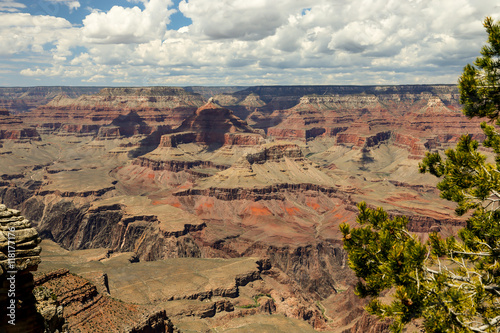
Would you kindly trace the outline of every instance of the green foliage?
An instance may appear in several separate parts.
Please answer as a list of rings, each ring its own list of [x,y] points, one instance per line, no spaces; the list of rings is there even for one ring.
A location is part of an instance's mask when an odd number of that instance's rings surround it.
[[[498,121],[500,101],[500,95],[498,94],[499,74],[500,63],[499,59],[500,51],[500,25],[495,23],[491,18],[486,18],[484,22],[484,26],[488,34],[488,45],[485,45],[480,52],[482,56],[477,58],[474,63],[475,67],[469,64],[464,68],[464,72],[459,80],[459,86],[461,94],[461,102],[464,106],[463,113],[469,117],[486,117],[492,120]]]
[[[490,122],[480,125],[487,139],[482,144],[495,155],[495,163],[489,163],[485,155],[479,152],[479,143],[467,135],[461,137],[455,149],[449,149],[442,155],[438,153],[428,153],[420,165],[420,171],[430,173],[440,179],[437,186],[443,198],[455,202],[457,215],[469,213],[466,227],[459,231],[458,236],[444,239],[436,233],[429,234],[429,239],[425,244],[407,230],[408,219],[401,216],[391,217],[381,208],[371,209],[364,203],[359,204],[358,227],[352,228],[345,223],[340,226],[344,242],[344,247],[349,256],[349,265],[360,279],[356,288],[357,295],[371,299],[366,311],[376,315],[393,319],[392,332],[402,332],[406,324],[417,318],[423,318],[425,330],[429,332],[500,332],[500,136],[495,126],[500,126],[500,72],[500,25],[488,17],[483,23],[489,36],[487,45],[481,50],[481,54],[472,65],[467,65],[459,81],[463,111],[468,117],[485,117]],[[393,301],[381,301],[379,295],[389,291]]]
[[[237,307],[241,308],[245,308],[246,309],[251,308],[255,308],[260,306],[260,303],[258,303],[259,298],[263,297],[267,297],[273,300],[274,302],[274,300],[270,294],[267,294],[262,293],[255,295],[252,299],[254,303],[252,304],[248,304],[240,306]]]

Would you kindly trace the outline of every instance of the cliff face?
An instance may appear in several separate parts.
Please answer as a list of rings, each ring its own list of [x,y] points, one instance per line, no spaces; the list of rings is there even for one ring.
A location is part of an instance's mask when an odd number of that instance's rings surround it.
[[[65,323],[65,331],[72,332],[100,332],[155,333],[174,332],[172,324],[164,311],[159,310],[155,311],[148,307],[135,304],[129,304],[115,300],[107,295],[102,295],[91,282],[71,273],[67,270],[62,269],[38,276],[35,280],[36,289],[38,293],[46,292],[58,301],[63,309],[63,316]]]
[[[12,113],[21,113],[33,110],[37,107],[47,103],[58,95],[62,94],[71,98],[75,98],[83,94],[94,94],[103,88],[97,87],[77,87],[57,86],[51,87],[41,86],[39,87],[0,87],[0,108],[5,108],[14,112]]]
[[[196,110],[195,114],[187,119],[177,128],[176,132],[188,132],[195,133],[193,142],[209,145],[212,144],[220,144],[230,140],[229,134],[251,133],[255,133],[255,131],[243,121],[234,115],[229,109],[223,108],[210,101],[209,102]],[[233,139],[230,141],[238,143],[238,139]]]
[[[96,95],[83,95],[75,99],[62,95],[57,96],[47,104],[39,107],[25,116],[25,120],[37,123],[39,128],[48,133],[58,128],[59,132],[100,134],[105,137],[113,136],[118,137],[122,135],[128,136],[136,134],[151,134],[154,130],[168,129],[178,127],[184,119],[193,113],[204,101],[202,97],[196,94],[188,93],[180,88],[156,87],[146,88],[104,88]]]
[[[354,297],[345,305],[353,310],[339,313],[339,300],[328,302],[335,295],[339,296],[357,282],[347,266],[338,226],[342,222],[355,223],[357,212],[356,203],[363,200],[372,206],[382,206],[392,215],[409,215],[411,230],[424,238],[431,229],[451,235],[464,223],[453,216],[453,207],[439,197],[435,179],[418,173],[418,162],[426,151],[444,149],[455,143],[460,134],[468,132],[481,139],[477,124],[460,116],[456,87],[450,86],[356,87],[312,86],[308,87],[255,87],[233,93],[220,93],[207,103],[199,96],[177,88],[109,88],[95,95],[75,98],[60,97],[30,113],[30,117],[17,117],[0,110],[1,131],[18,127],[40,130],[40,140],[2,140],[0,147],[0,201],[22,211],[34,224],[43,238],[51,239],[64,247],[67,255],[75,252],[92,258],[80,265],[61,260],[77,270],[93,265],[112,268],[98,279],[110,283],[84,283],[66,273],[51,275],[42,283],[37,298],[47,314],[46,325],[61,326],[59,307],[64,303],[72,311],[63,313],[66,322],[78,328],[86,317],[95,325],[104,325],[105,320],[98,313],[99,308],[112,309],[133,321],[141,319],[120,307],[104,297],[107,292],[116,297],[147,294],[149,303],[168,302],[167,317],[187,330],[204,331],[218,327],[236,327],[250,315],[266,323],[275,320],[283,326],[276,313],[300,320],[310,328],[358,331],[384,329],[385,323],[376,324],[371,317],[363,317],[362,304]],[[248,259],[254,256],[261,267],[221,285],[213,281],[205,290],[196,271],[188,292],[177,294],[178,289],[164,290],[163,274],[146,283],[129,279],[138,267],[159,267],[165,261],[182,261],[172,272],[184,271],[186,265],[207,265],[224,260]],[[146,322],[160,323],[164,315],[154,311],[145,313]],[[127,254],[132,261],[140,261],[136,267],[119,256]],[[232,268],[225,265],[218,276],[225,277]],[[124,328],[117,320],[110,320],[108,325]],[[146,323],[143,328],[127,326],[132,331],[148,330]],[[63,290],[63,284],[74,285],[73,290]]]
[[[13,140],[40,140],[39,134],[35,128],[29,127],[24,123],[20,117],[11,115],[9,111],[5,109],[0,108],[0,139]]]
[[[283,110],[291,108],[299,103],[304,96],[322,96],[327,95],[342,96],[373,95],[389,103],[395,104],[399,104],[399,102],[412,103],[422,95],[427,94],[436,95],[450,103],[458,104],[458,88],[454,85],[419,85],[379,86],[329,86],[325,85],[321,86],[307,85],[309,86],[261,86],[251,87],[235,92],[216,96],[216,101],[223,106],[229,106],[246,104],[242,102],[251,96],[251,100],[255,100],[257,95],[259,103],[258,107],[265,112],[271,112],[277,110]]]
[[[195,113],[189,117],[176,129],[170,134],[166,134],[161,137],[160,143],[156,149],[136,159],[133,164],[152,169],[176,172],[183,171],[197,176],[206,177],[207,173],[195,171],[195,168],[202,169],[210,169],[214,171],[227,169],[234,159],[247,150],[259,146],[265,142],[264,137],[252,128],[246,122],[235,116],[231,110],[221,107],[211,101],[197,109]],[[217,150],[224,151],[219,158],[215,155],[201,153],[205,151],[212,151]],[[203,155],[208,156],[203,159]]]
[[[457,141],[461,133],[469,133],[479,140],[485,138],[478,126],[479,122],[467,120],[460,112],[459,95],[456,86],[448,85],[409,85],[405,86],[301,86],[253,87],[230,94],[218,95],[215,101],[233,110],[254,127],[264,129],[272,139],[308,141],[318,138],[333,138],[337,144],[359,149],[370,148],[364,144],[369,138],[378,136],[382,133],[391,132],[391,140],[387,143],[407,149],[412,158],[419,159],[430,149],[442,148]]]
[[[406,149],[415,158],[421,158],[428,149],[444,144],[456,142],[462,133],[470,133],[476,138],[480,139],[484,137],[478,125],[480,121],[469,121],[460,113],[458,103],[453,96],[425,94],[404,96],[399,95],[381,96],[352,95],[308,96],[301,98],[299,104],[290,109],[274,113],[283,119],[279,125],[268,128],[268,135],[280,139],[290,139],[304,141],[311,140],[318,137],[330,137],[335,139],[337,144],[350,146],[357,149],[368,148],[374,145],[373,139],[384,137],[392,144]]]

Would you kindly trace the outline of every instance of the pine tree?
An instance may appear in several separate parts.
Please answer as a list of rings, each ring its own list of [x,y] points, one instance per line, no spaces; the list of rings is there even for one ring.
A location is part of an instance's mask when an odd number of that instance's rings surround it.
[[[480,124],[487,138],[482,144],[495,156],[495,163],[488,163],[485,155],[478,151],[479,143],[467,135],[461,137],[455,149],[448,149],[443,156],[438,153],[428,153],[419,166],[421,172],[427,172],[441,179],[437,185],[442,197],[457,204],[456,211],[458,215],[469,213],[466,226],[458,232],[458,236],[442,239],[438,233],[431,233],[427,242],[423,243],[407,229],[408,218],[401,216],[391,218],[382,208],[371,209],[364,203],[360,203],[357,221],[361,226],[353,229],[347,223],[339,226],[343,235],[344,247],[349,256],[349,265],[360,279],[356,287],[358,296],[371,298],[366,310],[372,314],[393,319],[392,332],[401,332],[406,324],[417,318],[422,318],[426,332],[500,332],[500,135],[496,129],[500,123],[500,24],[486,17],[484,26],[488,34],[488,41],[473,65],[466,66],[459,80],[460,97],[464,114],[469,117],[485,117],[489,121]],[[393,302],[382,302],[379,297],[383,291],[390,291],[393,296]]]

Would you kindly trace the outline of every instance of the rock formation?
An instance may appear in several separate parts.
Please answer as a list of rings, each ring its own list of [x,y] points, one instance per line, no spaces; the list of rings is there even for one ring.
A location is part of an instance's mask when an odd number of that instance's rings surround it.
[[[40,262],[40,255],[41,249],[38,245],[41,240],[36,230],[32,228],[30,222],[22,216],[18,210],[8,209],[2,204],[0,208],[0,277],[1,284],[0,297],[1,316],[0,321],[0,327],[5,328],[6,332],[37,333],[43,331],[43,322],[37,312],[33,291],[34,285],[32,271],[36,270]]]
[[[249,144],[256,144],[263,143],[262,137],[242,120],[234,115],[232,111],[221,107],[210,100],[207,104],[197,109],[194,115],[185,120],[177,129],[176,132],[181,133],[192,133],[195,139],[190,142],[194,142],[207,145],[216,144],[246,144],[245,139],[240,137],[244,134],[248,137],[252,137],[251,134],[257,134],[255,138],[247,140]]]
[[[171,134],[163,135],[157,148],[151,152],[137,158],[133,164],[158,170],[164,170],[176,172],[185,171],[189,173],[203,176],[203,173],[196,173],[195,168],[223,170],[231,165],[231,160],[244,151],[249,147],[257,147],[265,142],[263,136],[252,128],[244,121],[234,115],[232,111],[221,107],[210,100],[208,103],[197,109],[195,113],[189,117]],[[212,149],[225,148],[225,158],[203,159],[199,156],[202,151],[208,149]],[[198,148],[193,151],[193,147],[183,150],[182,145],[195,144]],[[228,159],[230,155],[234,156]]]
[[[0,108],[0,139],[15,140],[35,140],[39,141],[40,139],[39,133],[37,132],[35,128],[29,127],[25,124],[23,122],[21,118],[17,116],[12,116],[8,110]]]
[[[267,135],[281,139],[291,139],[304,141],[311,140],[317,137],[330,137],[335,138],[337,144],[349,146],[356,149],[369,148],[379,143],[382,138],[397,146],[407,149],[412,157],[421,159],[426,151],[430,149],[435,149],[442,144],[454,143],[463,132],[474,134],[478,138],[483,137],[476,121],[466,122],[455,101],[448,101],[448,105],[438,96],[428,94],[412,96],[411,101],[388,104],[387,96],[348,95],[350,96],[336,95],[310,96],[302,97],[297,105],[290,109],[278,112],[283,120],[280,124],[269,128]],[[431,125],[439,119],[439,126]],[[402,104],[408,109],[401,110]]]
[[[105,325],[131,331],[146,331],[149,326],[169,320],[181,330],[202,331],[244,328],[259,330],[267,325],[306,332],[313,329],[346,331],[383,330],[387,325],[363,314],[362,304],[350,291],[356,281],[347,264],[338,227],[341,222],[355,223],[357,212],[356,203],[363,200],[372,206],[382,206],[392,215],[409,215],[411,231],[424,238],[430,230],[439,230],[445,235],[452,235],[464,222],[453,215],[454,207],[439,197],[435,178],[418,173],[418,162],[427,151],[442,150],[453,145],[464,131],[481,140],[477,123],[461,116],[457,89],[453,86],[312,86],[278,87],[250,87],[240,91],[211,89],[191,90],[218,93],[208,104],[202,96],[177,88],[105,88],[95,95],[60,96],[22,117],[0,112],[0,132],[16,127],[40,130],[40,139],[2,139],[0,146],[0,202],[17,209],[32,221],[42,236],[62,246],[65,260],[48,261],[34,294],[44,315],[42,324],[52,328],[64,324],[90,332],[93,328],[80,323],[85,318],[99,329]],[[236,273],[232,265],[188,273],[179,283],[170,273],[231,261],[240,268],[249,267],[248,271]],[[108,294],[129,303],[135,295],[148,295],[140,305],[119,304],[107,298]],[[145,285],[140,281],[149,266],[158,270]],[[98,308],[116,312],[116,318],[98,317]],[[209,273],[229,279],[223,285],[206,278]],[[65,271],[50,272],[57,267],[85,276],[87,282]],[[137,310],[143,317],[130,313]],[[253,326],[258,320],[264,326]]]
[[[97,87],[79,87],[57,86],[40,86],[38,87],[0,87],[0,108],[5,108],[11,110],[16,114],[30,111],[41,105],[43,105],[47,103],[55,97],[62,94],[71,98],[75,98],[83,94],[94,94],[103,88]]]
[[[156,87],[148,87],[144,88],[104,88],[96,95],[83,95],[75,99],[62,95],[57,96],[47,104],[40,107],[26,115],[26,120],[35,121],[39,129],[49,133],[56,130],[62,133],[91,134],[95,135],[99,134],[103,137],[139,134],[150,134],[154,132],[178,127],[186,117],[192,114],[204,101],[202,97],[196,94],[188,93],[180,88]]]
[[[150,307],[133,304],[129,304],[115,300],[108,296],[100,294],[95,286],[87,280],[71,273],[66,269],[60,269],[38,276],[35,280],[35,293],[40,303],[47,302],[48,298],[58,302],[62,311],[44,304],[44,310],[47,316],[53,312],[62,312],[65,324],[64,331],[71,332],[89,332],[144,333],[148,332],[155,333],[174,332],[173,326],[163,310],[155,310]],[[56,321],[53,317],[49,317],[53,321],[46,321],[48,327]],[[49,297],[38,296],[43,294],[50,295]],[[54,329],[49,332],[56,332]]]

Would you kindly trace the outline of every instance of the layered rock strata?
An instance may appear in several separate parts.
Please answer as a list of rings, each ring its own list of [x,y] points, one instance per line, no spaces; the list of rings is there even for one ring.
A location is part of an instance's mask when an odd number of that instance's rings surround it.
[[[18,210],[7,209],[5,205],[0,204],[0,280],[1,284],[0,297],[0,305],[1,311],[0,326],[9,332],[37,333],[43,331],[43,322],[37,311],[33,294],[34,283],[32,272],[36,270],[40,262],[40,255],[41,249],[38,245],[41,241],[36,230],[32,228],[30,222],[22,216]]]
[[[0,108],[0,139],[15,140],[40,140],[40,136],[36,129],[28,126],[24,123],[20,117],[11,115],[9,111],[5,109]]]
[[[176,131],[180,133],[184,132],[191,133],[195,137],[190,141],[207,145],[216,144],[244,144],[245,140],[236,136],[245,133],[248,135],[253,134],[257,134],[257,137],[248,141],[252,144],[256,144],[263,143],[263,140],[246,122],[235,116],[231,110],[221,107],[210,100],[207,104],[197,109],[195,114],[183,122]],[[259,136],[261,141],[257,140]]]
[[[138,333],[155,333],[174,332],[174,328],[164,310],[155,310],[150,307],[121,302],[99,293],[96,287],[87,280],[70,273],[66,268],[55,271],[38,276],[35,281],[37,293],[48,293],[61,304],[67,332],[95,332]]]
[[[229,167],[230,161],[225,160],[220,163],[200,158],[196,155],[205,149],[213,150],[217,148],[236,149],[240,147],[256,147],[264,143],[265,139],[260,133],[249,126],[246,122],[235,116],[231,110],[221,107],[210,100],[208,103],[197,109],[195,113],[184,121],[172,134],[163,135],[157,148],[149,153],[137,158],[132,164],[157,170],[163,170],[175,172],[184,171],[197,176],[206,177],[203,173],[195,172],[193,168],[223,170]],[[183,145],[194,144],[200,148],[193,151],[183,149]]]
[[[141,134],[147,135],[159,131],[163,133],[177,127],[200,106],[205,102],[200,95],[187,92],[180,88],[158,87],[146,87],[144,88],[104,88],[96,95],[83,95],[75,99],[62,95],[56,97],[47,104],[40,107],[26,115],[25,121],[29,120],[37,124],[38,129],[47,133],[53,132],[98,135],[103,138],[126,136]]]
[[[302,320],[319,329],[330,327],[356,331],[376,326],[371,318],[364,318],[360,307],[353,303],[353,312],[337,314],[335,306],[327,301],[332,294],[344,297],[344,291],[356,282],[347,265],[338,226],[342,222],[354,223],[357,213],[355,203],[363,200],[374,206],[384,206],[391,215],[411,215],[410,229],[425,238],[426,231],[439,229],[448,236],[461,224],[452,218],[453,208],[439,199],[434,180],[418,174],[417,161],[427,150],[441,150],[454,142],[465,130],[478,137],[473,124],[460,117],[455,87],[417,86],[413,87],[281,87],[253,88],[242,94],[223,94],[210,103],[196,112],[197,106],[179,116],[173,108],[154,110],[141,106],[128,108],[136,102],[153,103],[154,90],[105,90],[102,96],[82,98],[80,106],[73,104],[48,126],[42,141],[18,143],[8,140],[2,141],[0,171],[0,197],[2,202],[19,209],[36,224],[44,238],[52,238],[67,249],[92,253],[96,268],[113,261],[112,271],[117,271],[119,252],[132,252],[130,259],[154,266],[153,260],[179,257],[222,258],[253,257],[266,258],[273,268],[261,270],[259,278],[251,282],[208,289],[198,288],[177,297],[175,293],[157,294],[158,300],[168,302],[167,316],[192,332],[231,326],[252,315],[269,322],[279,314]],[[100,294],[122,295],[130,272],[122,271],[123,288],[117,288],[111,271],[89,276]],[[63,299],[51,302],[53,292],[44,285],[37,297],[47,312],[47,325],[60,326],[58,311]],[[301,142],[273,142],[253,129],[254,125],[277,137]],[[88,303],[91,313],[104,302]],[[138,280],[144,291],[153,286],[152,280],[144,284]],[[166,123],[153,117],[168,112]],[[86,113],[96,100],[103,104]],[[145,148],[128,155],[135,145]],[[88,292],[92,287],[76,283]],[[81,268],[91,265],[85,261]]]
[[[0,87],[0,108],[6,108],[13,111],[15,113],[21,113],[33,110],[37,107],[46,104],[55,97],[62,94],[72,98],[76,98],[83,94],[94,94],[103,88],[99,87],[52,86],[39,86],[37,87]]]
[[[434,149],[444,149],[455,143],[462,133],[468,133],[481,140],[485,138],[478,125],[480,122],[466,119],[460,112],[459,96],[457,87],[452,85],[409,85],[405,86],[299,86],[251,87],[235,93],[218,95],[214,98],[218,103],[232,110],[240,117],[256,128],[265,129],[270,138],[307,142],[319,138],[334,138],[334,144],[357,149],[370,150],[369,140],[383,133],[390,133],[391,138],[384,143],[407,150],[410,159],[421,159],[427,151]]]
[[[406,97],[410,100],[401,101],[401,96],[347,95],[303,96],[295,107],[282,111],[275,111],[275,116],[283,119],[279,125],[268,128],[268,135],[280,139],[291,139],[305,141],[320,137],[332,137],[336,139],[336,144],[349,146],[355,149],[369,149],[382,139],[395,146],[407,149],[411,158],[421,159],[426,151],[438,148],[443,144],[455,143],[463,133],[472,134],[477,140],[484,137],[478,125],[478,121],[466,120],[459,110],[460,107],[454,97],[438,96],[430,94],[422,94],[417,96]],[[439,126],[434,125],[439,121]]]

